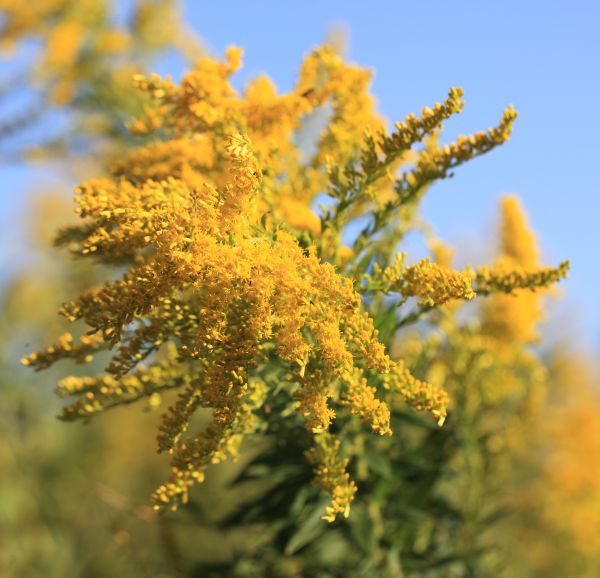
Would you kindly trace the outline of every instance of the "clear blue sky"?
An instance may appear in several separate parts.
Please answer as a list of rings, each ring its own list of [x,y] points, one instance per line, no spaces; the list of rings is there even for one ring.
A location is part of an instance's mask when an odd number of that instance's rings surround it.
[[[269,0],[213,2],[184,1],[187,19],[217,55],[232,43],[245,49],[245,65],[240,81],[266,71],[283,90],[291,87],[302,55],[324,40],[332,26],[341,26],[348,32],[349,58],[376,70],[374,89],[382,112],[391,122],[444,98],[450,86],[463,86],[467,108],[448,125],[447,138],[495,125],[505,105],[513,103],[520,115],[511,141],[502,148],[459,169],[454,179],[435,186],[424,203],[424,215],[434,224],[439,235],[478,255],[490,244],[499,196],[510,191],[520,195],[540,236],[545,259],[550,264],[570,257],[573,271],[564,286],[567,295],[560,306],[559,323],[583,333],[588,344],[600,345],[600,267],[596,261],[600,243],[599,202],[600,182],[600,148],[596,142],[600,129],[600,66],[600,1],[486,0],[295,1]],[[0,239],[4,255],[14,231],[15,199],[24,193],[30,179],[25,171],[3,169]],[[161,72],[181,73],[180,63],[167,59],[161,66]]]

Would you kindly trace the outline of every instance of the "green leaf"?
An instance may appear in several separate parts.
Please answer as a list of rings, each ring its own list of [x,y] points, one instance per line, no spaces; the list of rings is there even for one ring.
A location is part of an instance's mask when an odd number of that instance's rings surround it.
[[[349,517],[351,535],[358,546],[367,554],[373,554],[377,544],[374,529],[374,523],[367,509],[361,504],[356,504],[352,506],[351,516]]]
[[[386,453],[376,449],[369,449],[361,456],[366,462],[369,470],[388,480],[392,478],[392,469]]]
[[[326,502],[321,502],[308,516],[304,521],[292,535],[285,548],[285,554],[290,556],[322,535],[328,529],[328,524],[322,518]]]

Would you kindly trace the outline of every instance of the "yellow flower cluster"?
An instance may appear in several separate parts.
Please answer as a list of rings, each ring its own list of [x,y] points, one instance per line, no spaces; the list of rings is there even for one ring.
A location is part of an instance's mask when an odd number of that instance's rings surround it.
[[[396,292],[405,297],[417,297],[421,306],[436,307],[444,304],[449,301],[458,299],[471,300],[475,295],[471,283],[471,275],[469,271],[460,272],[430,261],[427,257],[414,265],[404,266],[405,254],[399,254],[393,265],[383,269],[375,262],[372,276],[368,276],[368,286],[371,290],[375,289],[386,292]]]
[[[331,162],[347,163],[359,153],[366,130],[381,132],[384,124],[374,110],[374,102],[368,91],[371,75],[369,71],[347,64],[329,47],[318,48],[304,59],[296,85],[289,94],[279,95],[269,78],[262,76],[250,82],[240,96],[229,83],[229,78],[241,65],[241,50],[232,46],[227,51],[225,64],[206,58],[201,59],[194,70],[184,77],[179,87],[168,78],[162,79],[155,75],[135,77],[136,85],[151,96],[154,105],[147,107],[143,116],[130,125],[134,133],[145,134],[159,130],[190,140],[200,138],[203,133],[215,131],[225,135],[239,130],[251,138],[258,161],[269,169],[264,176],[260,208],[269,214],[269,221],[276,224],[283,223],[298,230],[307,230],[316,238],[322,229],[319,220],[310,207],[311,201],[328,186],[326,168]],[[296,144],[303,119],[324,109],[326,105],[332,109],[326,128],[316,139],[315,153],[305,161]],[[184,159],[169,153],[173,140],[155,146],[160,166],[168,170],[169,161],[177,165]],[[203,174],[218,180],[222,172],[219,166],[209,166]],[[194,151],[187,145],[186,156],[196,157],[196,147],[207,146],[204,139],[202,144],[194,145]],[[136,158],[131,158],[127,165],[136,165]],[[216,157],[208,153],[203,162]],[[157,170],[149,165],[148,170]]]
[[[375,134],[384,130],[383,119],[375,112],[375,100],[368,90],[372,77],[372,71],[346,64],[331,48],[323,47],[306,58],[302,66],[298,91],[306,96],[310,102],[316,105],[327,102],[331,109],[331,114],[328,124],[319,139],[317,148],[318,152],[314,160],[315,165],[329,162],[341,165],[356,157],[360,150],[365,132]]]
[[[87,417],[110,408],[146,399],[150,407],[160,406],[161,394],[171,389],[189,386],[191,374],[185,366],[177,364],[177,351],[171,346],[166,352],[165,359],[153,364],[149,367],[122,376],[118,378],[109,373],[94,377],[79,377],[71,376],[58,381],[57,392],[60,397],[77,397],[76,401],[64,408],[60,418],[66,421],[72,421]]]
[[[396,183],[395,188],[397,194],[402,203],[407,203],[417,195],[428,184],[436,179],[445,178],[452,169],[475,157],[485,153],[507,141],[511,134],[513,124],[518,114],[510,105],[504,112],[498,126],[485,132],[481,131],[469,136],[459,136],[455,142],[440,147],[434,146],[426,149],[419,155],[414,169],[404,174],[402,178]]]
[[[525,489],[523,499],[541,505],[539,509],[542,534],[558,536],[560,542],[549,542],[543,550],[543,557],[538,562],[540,566],[551,567],[562,553],[561,549],[573,549],[590,564],[586,565],[594,574],[600,552],[600,538],[597,531],[600,526],[600,464],[595,457],[600,451],[600,401],[598,397],[599,369],[595,359],[569,351],[568,345],[553,353],[551,362],[550,383],[551,396],[546,419],[538,427],[539,444],[543,447],[547,459],[542,465],[542,474],[531,487]]]
[[[381,141],[382,152],[387,157],[399,150],[409,150],[413,143],[422,141],[428,135],[441,126],[441,123],[452,115],[460,113],[464,107],[463,92],[461,88],[452,88],[449,92],[447,99],[443,104],[437,103],[432,108],[426,107],[422,110],[421,117],[417,117],[413,114],[408,115],[404,121],[395,123],[395,131]]]
[[[452,88],[443,104],[437,103],[432,110],[426,106],[418,119],[413,113],[407,116],[403,122],[396,123],[395,130],[389,134],[382,130],[373,133],[367,126],[365,143],[354,158],[345,159],[345,163],[336,162],[328,155],[326,164],[329,180],[329,193],[339,201],[334,209],[327,212],[324,221],[327,227],[338,231],[348,218],[369,201],[374,201],[379,210],[383,212],[383,216],[375,215],[376,220],[381,224],[389,218],[389,212],[408,201],[406,191],[402,192],[402,182],[406,175],[396,181],[392,174],[401,164],[407,162],[410,157],[422,158],[425,151],[416,154],[411,148],[439,129],[443,121],[462,110],[462,89]],[[381,181],[385,178],[393,183],[396,190],[390,197],[389,192],[381,189]],[[431,179],[438,178],[431,174]],[[361,160],[356,162],[357,157]]]
[[[183,389],[176,404],[163,416],[159,437],[159,450],[171,453],[172,478],[157,490],[154,501],[160,507],[186,500],[189,486],[203,480],[205,467],[234,454],[242,438],[256,427],[249,398],[255,396],[260,382],[248,380],[259,360],[267,357],[268,343],[273,343],[279,359],[290,364],[299,385],[299,409],[315,433],[324,432],[335,414],[327,406],[330,384],[338,383],[337,398],[355,414],[370,422],[377,433],[389,433],[389,410],[359,375],[365,371],[388,373],[392,365],[351,282],[338,275],[332,265],[319,261],[313,249],[303,250],[291,234],[259,229],[258,195],[262,173],[247,137],[234,132],[219,155],[229,160],[223,170],[227,180],[217,188],[208,182],[196,189],[181,177],[162,180],[125,175],[121,166],[117,178],[88,181],[78,189],[78,212],[86,223],[63,232],[61,242],[74,244],[79,254],[132,265],[123,278],[81,296],[62,310],[70,320],[85,319],[95,338],[84,337],[79,345],[63,340],[56,346],[26,359],[25,363],[40,369],[59,358],[87,359],[90,350],[96,347],[117,347],[105,375],[98,378],[69,378],[60,385],[61,394],[80,396],[65,412],[64,418],[84,417],[119,403],[127,403],[154,394],[170,386]],[[204,432],[185,437],[192,416],[199,407],[212,408],[212,421]],[[139,362],[152,356],[166,343],[176,343],[177,354],[143,368]],[[341,499],[336,488],[333,500]]]
[[[348,518],[350,511],[350,505],[356,494],[357,488],[346,470],[349,459],[340,457],[340,441],[327,432],[317,435],[316,445],[307,452],[307,458],[315,467],[315,482],[332,495],[332,500],[330,505],[326,507],[323,519],[329,522],[333,522],[339,513]]]
[[[370,424],[373,431],[381,435],[391,435],[390,422],[390,411],[386,403],[377,398],[377,391],[375,387],[368,385],[368,382],[361,372],[355,371],[353,375],[349,376],[346,390],[343,395],[341,404],[348,407],[352,415],[359,415],[362,420]]]
[[[477,293],[482,294],[494,293],[484,308],[484,327],[487,333],[504,342],[524,342],[533,341],[537,338],[536,327],[543,317],[541,302],[542,290],[552,284],[566,277],[569,266],[569,261],[562,262],[557,268],[540,268],[536,239],[527,221],[526,216],[517,197],[509,196],[503,199],[501,205],[501,227],[500,231],[501,253],[498,264],[493,267],[482,267],[477,269],[474,275],[474,282]]]
[[[429,410],[437,420],[440,427],[445,422],[447,415],[448,400],[449,400],[447,392],[441,387],[415,378],[408,369],[403,361],[399,361],[394,363],[391,371],[385,375],[383,381],[384,387],[392,397],[400,396],[405,402],[419,411],[424,410]]]
[[[163,390],[178,389],[178,398],[162,417],[158,435],[158,450],[170,454],[171,476],[153,495],[158,510],[187,501],[190,487],[204,479],[206,468],[236,454],[243,438],[262,428],[265,400],[271,395],[286,395],[289,402],[281,418],[287,418],[295,409],[315,438],[315,448],[307,455],[315,465],[316,480],[333,498],[325,519],[347,514],[356,489],[347,472],[340,441],[328,431],[338,412],[358,417],[380,435],[391,435],[389,402],[401,401],[444,422],[448,400],[445,390],[415,378],[404,362],[390,359],[350,274],[346,277],[335,265],[342,264],[341,228],[348,217],[375,205],[373,227],[359,238],[366,244],[396,217],[394,210],[416,198],[426,183],[445,176],[448,170],[506,141],[515,115],[509,108],[499,126],[438,149],[430,146],[417,155],[414,169],[397,178],[395,200],[373,204],[380,182],[415,144],[436,132],[443,120],[462,109],[461,90],[452,88],[445,102],[401,122],[390,136],[385,134],[368,91],[370,73],[347,64],[328,47],[316,50],[305,59],[297,84],[289,94],[279,95],[265,76],[250,83],[240,95],[229,79],[241,65],[241,50],[229,48],[224,62],[204,58],[177,84],[167,78],[135,76],[134,83],[150,100],[142,115],[129,126],[150,142],[115,163],[110,177],[85,181],[76,191],[77,212],[83,223],[61,230],[56,243],[70,248],[77,255],[126,269],[123,275],[81,295],[60,310],[71,321],[83,320],[89,331],[78,343],[65,336],[56,345],[23,360],[39,370],[64,357],[85,363],[96,350],[113,350],[105,374],[95,377],[69,377],[59,383],[59,394],[76,398],[64,411],[64,419],[84,418],[114,406],[146,399],[156,406]],[[425,260],[405,268],[401,260],[387,268],[376,266],[366,288],[417,298],[422,306],[436,307],[451,300],[473,298],[470,275]],[[303,155],[295,143],[307,115],[320,113],[331,106],[331,120],[317,139],[313,155]],[[338,204],[318,219],[311,209],[311,200],[328,186]],[[208,409],[212,419],[202,432],[192,431],[193,416],[199,409]],[[285,381],[277,384],[263,368],[275,365],[284,369]],[[356,258],[366,246],[355,245]]]
[[[103,346],[102,336],[98,334],[86,335],[81,337],[78,344],[74,343],[73,337],[70,333],[66,333],[58,338],[56,343],[46,348],[23,359],[23,364],[27,366],[31,365],[38,371],[48,368],[60,359],[72,359],[79,363],[87,363],[91,361],[93,353]]]
[[[541,288],[546,288],[562,279],[566,278],[569,268],[569,261],[562,261],[558,267],[545,267],[528,270],[518,265],[509,265],[510,259],[505,259],[495,267],[477,267],[474,278],[478,294],[483,295],[494,293],[512,293],[519,290],[527,289],[534,292]]]
[[[399,285],[397,287],[401,294],[418,297],[421,305],[437,306],[456,299],[471,300],[475,295],[470,280],[467,274],[446,268],[431,262],[427,258],[406,268]]]

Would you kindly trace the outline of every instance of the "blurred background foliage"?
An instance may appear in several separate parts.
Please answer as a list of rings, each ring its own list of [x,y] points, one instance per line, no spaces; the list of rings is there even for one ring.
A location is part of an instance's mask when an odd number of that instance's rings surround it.
[[[545,349],[518,332],[501,347],[494,333],[499,326],[489,309],[463,315],[449,307],[435,320],[442,332],[421,327],[386,336],[423,378],[446,385],[453,402],[444,428],[402,407],[393,408],[393,438],[383,438],[341,429],[353,449],[352,471],[360,490],[349,519],[329,525],[321,520],[323,497],[309,482],[313,474],[303,455],[309,443],[303,425],[294,419],[269,423],[265,441],[247,447],[239,463],[214,466],[188,506],[175,514],[156,515],[146,498],[164,477],[164,464],[156,457],[152,431],[159,417],[154,408],[117,409],[86,424],[61,424],[54,419],[59,406],[49,385],[78,370],[65,364],[40,376],[20,368],[19,358],[65,330],[55,312],[64,299],[105,278],[107,273],[51,249],[55,229],[71,219],[71,203],[64,191],[46,190],[41,182],[27,212],[23,265],[2,280],[0,335],[0,383],[3,401],[0,416],[0,575],[11,577],[267,577],[464,577],[509,576],[597,578],[600,567],[600,379],[593,355],[555,335]],[[149,69],[167,51],[176,51],[191,62],[206,50],[188,29],[172,0],[139,0],[125,10],[106,0],[0,0],[0,49],[19,63],[17,76],[2,78],[0,97],[10,108],[0,119],[0,153],[8,163],[45,162],[56,172],[103,170],[131,144],[123,123],[141,111],[143,100],[132,88],[131,74]],[[387,311],[384,301],[374,319],[385,338]],[[281,401],[275,392],[267,402],[274,409]],[[53,133],[47,134],[47,116],[53,116]],[[514,305],[498,305],[506,316]],[[537,317],[527,323],[537,329]]]
[[[70,153],[84,154],[88,156],[118,154],[113,147],[122,145],[127,136],[125,121],[140,110],[140,94],[132,89],[131,76],[174,50],[188,60],[195,60],[204,50],[203,45],[185,25],[181,19],[177,3],[172,0],[143,0],[132,3],[114,3],[109,0],[39,0],[29,3],[12,0],[1,0],[0,5],[0,52],[18,63],[2,80],[0,91],[1,103],[9,105],[0,118],[0,139],[2,158],[17,160],[23,156],[31,158],[52,156],[63,159]],[[51,125],[51,134],[45,134]],[[18,103],[11,109],[10,103]]]

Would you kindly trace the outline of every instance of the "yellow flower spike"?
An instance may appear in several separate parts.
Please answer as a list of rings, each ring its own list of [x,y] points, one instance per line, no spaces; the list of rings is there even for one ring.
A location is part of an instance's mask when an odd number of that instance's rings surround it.
[[[348,460],[340,456],[340,442],[335,437],[328,433],[320,433],[315,438],[315,446],[306,452],[307,459],[314,465],[315,483],[332,496],[331,504],[325,508],[325,515],[321,518],[330,523],[334,522],[339,513],[348,518],[350,511],[350,506],[355,496],[357,488],[347,472]]]
[[[414,265],[404,266],[405,255],[400,253],[392,265],[383,269],[376,263],[372,275],[367,276],[368,289],[386,292],[395,292],[405,297],[417,297],[421,306],[439,307],[449,301],[460,299],[469,300],[475,297],[471,282],[471,274],[469,270],[460,272],[430,261],[427,257]]]
[[[497,265],[490,267],[478,267],[473,275],[473,283],[478,294],[492,294],[488,303],[483,306],[484,330],[501,341],[509,343],[535,341],[537,337],[536,327],[543,317],[541,298],[544,290],[567,276],[570,262],[564,261],[556,267],[539,267],[539,252],[534,234],[529,225],[524,211],[517,197],[509,195],[501,201],[500,255]]]
[[[460,136],[452,143],[439,147],[434,144],[420,152],[415,168],[403,174],[395,186],[399,204],[408,204],[417,198],[426,185],[435,180],[447,177],[452,169],[505,143],[510,137],[517,114],[513,107],[509,107],[503,111],[503,115],[497,127],[491,128],[484,132],[478,132],[468,137]],[[449,97],[451,104],[447,107],[452,113],[459,112],[460,106],[456,104],[458,96],[453,96],[452,90]]]
[[[469,300],[476,296],[471,286],[471,280],[469,274],[442,267],[436,263],[432,263],[426,258],[414,265],[406,267],[397,283],[392,285],[392,290],[396,290],[405,296],[417,296],[421,305],[438,306],[452,300],[460,299]]]
[[[384,376],[384,386],[388,391],[391,396],[398,395],[409,405],[419,411],[429,411],[437,420],[439,425],[443,425],[447,414],[447,410],[449,399],[447,392],[441,388],[415,378],[405,366],[404,362],[400,361],[393,364],[390,373]]]
[[[80,338],[78,344],[74,343],[73,337],[69,332],[59,337],[54,345],[48,347],[41,351],[22,358],[21,362],[23,365],[32,367],[37,371],[45,369],[49,367],[59,360],[69,358],[80,364],[89,363],[93,358],[92,354],[107,347],[100,334],[85,335]]]
[[[230,46],[226,48],[225,54],[228,65],[231,73],[235,72],[242,67],[242,63],[243,51],[240,47],[234,46]]]

